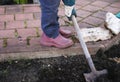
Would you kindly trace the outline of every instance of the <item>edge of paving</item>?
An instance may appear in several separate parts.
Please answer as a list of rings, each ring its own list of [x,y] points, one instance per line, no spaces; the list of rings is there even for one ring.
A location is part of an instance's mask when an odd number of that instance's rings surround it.
[[[39,49],[41,50],[37,50],[35,52],[33,48],[33,51],[30,51],[32,47],[27,48],[27,50],[23,52],[18,52],[20,53],[14,52],[14,53],[7,51],[7,53],[1,53],[0,56],[0,61],[17,60],[15,59],[32,59],[41,58],[45,58],[56,57],[63,56],[67,57],[68,56],[79,55],[83,55],[84,54],[81,47],[79,43],[76,43],[75,45],[69,48],[64,49],[52,48],[47,48],[49,47],[46,48],[36,47],[36,49],[40,48]],[[104,46],[99,44],[96,45],[88,44],[88,48],[90,52],[91,55],[97,54],[95,53],[102,47]],[[27,47],[22,47],[20,48],[19,46],[19,50],[21,50],[21,51],[25,49]],[[16,46],[15,48],[17,49]],[[14,49],[13,47],[12,49]]]
[[[69,56],[80,55],[84,55],[84,53],[79,43],[75,43],[72,47],[64,49],[53,48],[52,46],[52,48],[50,47],[34,46],[28,46],[30,47],[26,46],[16,47],[16,46],[11,48],[9,47],[0,49],[0,61],[16,60],[17,59],[29,59],[44,58],[57,57],[61,56],[65,56],[65,57]],[[118,34],[118,35],[109,40],[97,42],[87,43],[87,46],[89,51],[91,55],[95,55],[101,48],[104,51],[108,50],[110,48],[114,45],[118,44],[120,40],[120,34]]]
[[[103,46],[105,47],[100,48],[104,51],[105,51],[112,47],[114,45],[115,45],[119,44],[120,40],[120,32],[118,35],[112,36],[114,37],[109,40],[103,41],[102,40],[99,44],[105,45]]]

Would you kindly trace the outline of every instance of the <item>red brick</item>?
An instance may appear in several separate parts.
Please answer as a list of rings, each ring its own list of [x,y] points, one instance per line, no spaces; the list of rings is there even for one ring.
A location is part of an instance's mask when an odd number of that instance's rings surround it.
[[[68,30],[72,32],[75,30],[74,27],[75,26],[64,26],[60,27],[61,29]]]
[[[0,48],[4,47],[3,46],[3,40],[0,40]]]
[[[24,12],[40,12],[40,7],[38,6],[34,6],[30,7],[32,6],[26,6],[28,7],[24,7]]]
[[[41,25],[41,21],[39,20],[29,20],[31,21],[27,21],[27,27],[40,27]]]
[[[41,36],[42,34],[42,28],[38,27],[36,28],[37,32],[37,36]]]
[[[11,14],[18,13],[22,13],[23,11],[23,7],[19,5],[12,5],[10,6],[6,6],[6,14]]]
[[[116,1],[119,1],[117,0],[105,0],[106,2],[113,3]]]
[[[10,29],[19,28],[24,28],[25,26],[24,21],[9,21],[11,22],[7,22],[6,25],[6,29]]]
[[[0,7],[0,14],[4,14],[5,12],[5,8],[4,7]]]
[[[84,0],[76,0],[76,5],[80,6],[84,6],[90,3],[92,1],[88,0],[90,1],[86,0],[88,1]]]
[[[13,38],[15,39],[7,39],[7,46],[17,46],[15,47],[19,46],[23,46],[27,45],[26,40],[21,41],[17,38]]]
[[[14,15],[0,15],[0,21],[13,21],[14,19]]]
[[[91,16],[86,18],[82,21],[87,23],[90,24],[97,26],[104,22],[103,20],[95,17],[91,17]]]
[[[33,14],[31,13],[29,14],[16,14],[15,16],[15,20],[32,20],[33,18]]]
[[[106,17],[105,17],[107,12],[103,11],[99,11],[95,13],[91,16],[93,16],[104,19],[104,21]]]
[[[110,3],[102,1],[98,0],[100,1],[96,1],[91,4],[99,7],[105,7],[109,5]]]
[[[76,18],[78,22],[82,20],[84,18],[78,17]]]
[[[59,19],[60,26],[65,25],[65,23],[64,19],[59,18],[61,19]]]
[[[101,9],[100,7],[96,7],[91,5],[89,5],[84,7],[81,9],[87,10],[93,12],[95,12]]]
[[[34,19],[39,19],[40,21],[41,17],[41,13],[39,13],[35,12],[34,15]]]
[[[77,10],[81,8],[83,6],[79,5],[75,5],[75,9]]]
[[[120,1],[118,2],[112,3],[111,6],[118,8],[120,8]]]
[[[78,24],[80,28],[88,28],[95,27],[91,25],[83,22],[79,22]]]
[[[90,12],[83,10],[78,10],[77,12],[77,16],[82,17],[83,17],[83,18],[88,16],[91,15],[91,12]]]
[[[14,38],[15,37],[14,32],[14,30],[0,30],[0,38]]]
[[[68,18],[66,17],[61,18],[59,20],[60,26],[64,26],[73,24],[73,22],[68,20]],[[78,22],[82,20],[82,18],[80,17],[78,17],[76,18]]]
[[[108,11],[115,14],[116,13],[120,11],[120,9],[118,8],[113,7],[109,6],[107,7],[102,10],[107,11]]]
[[[60,7],[58,12],[58,16],[61,17],[65,16],[65,12],[64,7]]]
[[[37,36],[36,31],[36,29],[35,28],[31,28],[29,29],[17,29],[18,35],[22,37],[22,38],[26,38],[32,36]]]
[[[31,38],[30,43],[31,47],[33,45],[40,45],[40,38]]]
[[[0,22],[0,29],[4,29],[5,27],[5,26],[4,22]]]

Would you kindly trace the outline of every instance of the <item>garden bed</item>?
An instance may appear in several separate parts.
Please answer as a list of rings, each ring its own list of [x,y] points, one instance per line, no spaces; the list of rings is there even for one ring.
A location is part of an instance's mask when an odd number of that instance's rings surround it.
[[[75,56],[70,56],[68,57],[64,56],[53,58],[48,58],[27,60],[21,59],[23,60],[17,60],[2,62],[0,64],[0,82],[85,82],[85,80],[83,74],[83,73],[88,72],[90,72],[90,70],[85,60],[85,57],[81,55],[77,55]],[[120,44],[115,46],[114,46],[107,51],[103,53],[102,51],[99,51],[96,55],[92,56],[94,62],[97,69],[97,70],[106,69],[108,70],[108,75],[103,77],[98,78],[97,81],[98,82],[120,82]]]

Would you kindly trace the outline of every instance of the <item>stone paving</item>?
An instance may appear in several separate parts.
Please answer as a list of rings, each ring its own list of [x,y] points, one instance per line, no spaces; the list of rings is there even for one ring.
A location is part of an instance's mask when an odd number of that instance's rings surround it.
[[[75,41],[75,43],[72,47],[65,49],[61,49],[46,47],[41,46],[39,42],[40,38],[42,32],[40,26],[41,28],[40,20],[41,14],[40,5],[38,4],[27,4],[25,5],[8,5],[0,6],[0,60],[2,61],[8,59],[28,58],[36,58],[53,57],[60,56],[75,55],[79,55],[84,54],[80,45],[78,41]],[[100,26],[104,28],[104,24],[105,16],[106,12],[111,12],[115,14],[116,13],[120,11],[120,1],[118,0],[76,0],[76,8],[78,17],[77,18],[78,23],[81,29],[82,28],[86,28]],[[105,50],[112,46],[112,45],[117,43],[119,40],[120,36],[118,35],[119,36],[114,36],[111,40],[95,42],[91,42],[87,43],[90,53],[94,55],[99,49],[101,49]],[[65,29],[69,29],[73,31],[73,35],[75,34],[74,27],[72,23],[73,22],[68,21],[64,14],[64,6],[62,2],[61,3],[59,8],[59,12],[58,14],[60,18],[59,20],[60,24],[60,26],[64,28]]]

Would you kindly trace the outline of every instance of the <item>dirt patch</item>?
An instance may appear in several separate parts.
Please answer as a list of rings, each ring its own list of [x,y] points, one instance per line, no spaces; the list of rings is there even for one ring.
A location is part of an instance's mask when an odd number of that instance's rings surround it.
[[[0,82],[85,82],[85,80],[83,74],[83,73],[90,72],[90,70],[85,60],[85,58],[84,56],[76,55],[78,56],[61,57],[41,59],[25,60],[18,60],[3,62],[0,63]],[[120,82],[120,65],[119,61],[120,53],[120,44],[118,45],[112,47],[112,48],[105,52],[100,51],[94,56],[92,56],[94,62],[97,69],[98,70],[107,69],[108,71],[108,75],[103,77],[98,78],[96,81],[99,82]]]

